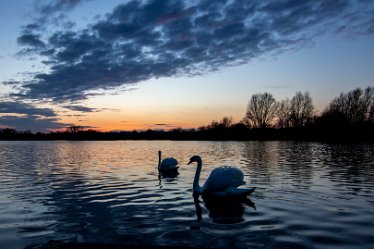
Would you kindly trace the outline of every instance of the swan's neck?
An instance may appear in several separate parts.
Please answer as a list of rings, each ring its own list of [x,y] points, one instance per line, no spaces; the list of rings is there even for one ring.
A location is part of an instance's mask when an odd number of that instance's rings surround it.
[[[158,165],[158,169],[160,169],[161,161],[161,151],[158,152],[159,160]]]
[[[202,161],[200,160],[198,161],[197,162],[197,166],[194,179],[193,186],[193,191],[201,194],[202,193],[202,189],[199,185],[199,180],[202,167]]]

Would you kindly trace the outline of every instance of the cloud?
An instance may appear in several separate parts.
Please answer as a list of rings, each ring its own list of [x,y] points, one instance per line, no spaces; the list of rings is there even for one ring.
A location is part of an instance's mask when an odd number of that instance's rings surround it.
[[[72,124],[61,123],[58,118],[42,118],[39,116],[27,116],[23,117],[13,116],[0,116],[0,125],[8,127],[13,128],[19,131],[23,131],[30,130],[30,127],[32,132],[41,131],[48,131],[54,129],[59,129],[64,128],[68,126],[71,126]]]
[[[45,3],[41,2],[37,2],[37,5],[35,6],[35,10],[41,14],[44,15],[48,16],[58,12],[62,12],[69,11],[73,9],[78,6],[84,2],[90,1],[92,0],[55,0]]]
[[[100,111],[100,109],[92,108],[84,106],[78,105],[64,105],[63,107],[67,109],[69,109],[73,111],[88,112],[96,112]]]
[[[152,125],[156,126],[173,126],[175,125],[164,123],[157,123]]]
[[[51,100],[59,102],[84,100],[98,91],[113,89],[121,86],[130,87],[144,80],[161,77],[174,77],[199,75],[225,67],[246,63],[253,59],[273,52],[297,49],[311,42],[317,36],[327,32],[334,32],[350,36],[374,34],[373,13],[374,3],[370,1],[347,1],[341,0],[331,1],[319,0],[301,1],[293,0],[271,1],[220,0],[216,1],[206,0],[196,1],[150,0],[148,1],[132,1],[119,5],[110,13],[81,30],[39,34],[41,30],[38,25],[28,25],[18,39],[19,44],[45,58],[44,63],[50,67],[48,72],[37,73],[28,80],[18,82],[22,90],[11,95],[20,98]],[[40,8],[40,13],[49,14],[71,10],[83,1],[56,1],[49,5]]]
[[[73,22],[66,20],[66,13],[76,8],[84,3],[93,0],[63,0],[45,1],[41,0],[35,2],[32,14],[34,17],[33,22],[28,24],[21,27],[21,35],[17,39],[17,43],[22,46],[27,47],[21,50],[16,54],[20,56],[25,56],[29,55],[33,53],[40,53],[40,55],[48,55],[51,51],[46,50],[46,44],[42,40],[43,38],[48,39],[48,35],[43,35],[43,33],[50,34],[49,26],[55,29],[60,26],[63,28],[68,29],[73,27],[76,25]]]
[[[178,128],[178,126],[172,124],[166,123],[157,123],[153,124],[150,124],[146,125],[150,128],[155,129],[167,129]]]
[[[288,85],[268,85],[265,84],[257,86],[265,89],[287,89],[291,87]]]
[[[57,116],[55,112],[52,109],[48,108],[38,108],[30,104],[20,102],[2,101],[0,103],[0,114],[5,113],[22,114],[36,116],[53,117]]]
[[[40,40],[40,35],[28,33],[25,33],[18,37],[17,40],[18,44],[28,46],[35,48],[44,48],[45,46],[44,42]]]
[[[56,129],[63,128],[72,124],[61,123],[57,115],[52,109],[48,108],[38,108],[32,105],[27,103],[7,101],[0,101],[0,126],[3,126],[15,128],[17,130],[28,130],[32,127],[33,131],[46,131],[52,129]]]
[[[96,112],[109,111],[113,111],[118,112],[119,110],[120,109],[108,108],[93,108],[85,106],[79,105],[63,105],[62,107],[73,111],[84,112]]]

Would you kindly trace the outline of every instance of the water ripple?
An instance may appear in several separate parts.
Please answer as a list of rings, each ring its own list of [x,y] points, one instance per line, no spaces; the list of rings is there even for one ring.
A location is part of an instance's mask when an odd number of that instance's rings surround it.
[[[148,141],[80,142],[47,141],[43,142],[0,142],[0,236],[3,249],[28,247],[42,244],[52,239],[76,242],[99,242],[133,244],[181,246],[218,248],[372,248],[374,244],[372,233],[374,226],[372,206],[374,202],[374,146],[370,144],[349,145],[291,142],[208,142]],[[205,180],[213,167],[223,165],[235,165],[243,171],[248,185],[258,187],[246,202],[230,202],[192,197],[192,183],[196,167],[185,165],[193,154],[200,154],[204,161],[201,182]],[[180,163],[179,175],[175,177],[159,177],[157,171],[158,149],[163,149],[165,155],[176,157]]]

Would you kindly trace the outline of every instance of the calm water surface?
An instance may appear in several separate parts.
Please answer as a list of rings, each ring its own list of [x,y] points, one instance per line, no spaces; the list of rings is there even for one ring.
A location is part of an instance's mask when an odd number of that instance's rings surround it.
[[[18,141],[14,142],[0,141],[0,243],[2,249],[15,248],[28,248],[53,240],[80,242],[96,242],[153,245],[171,245],[218,248],[374,248],[374,144],[346,145],[335,145],[319,143],[279,142],[203,142],[147,141],[74,142],[65,141],[29,142]],[[213,167],[224,165],[235,165],[243,171],[248,185],[257,187],[256,191],[247,199],[239,201],[204,200],[200,197],[197,201],[192,196],[192,183],[196,166],[186,165],[190,157],[196,153],[203,158],[202,183]],[[180,163],[179,176],[158,178],[157,166],[159,149],[163,150],[165,156],[174,156]]]

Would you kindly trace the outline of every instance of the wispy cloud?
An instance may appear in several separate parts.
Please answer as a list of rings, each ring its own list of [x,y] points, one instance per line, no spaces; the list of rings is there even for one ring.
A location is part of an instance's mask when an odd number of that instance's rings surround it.
[[[156,126],[173,126],[175,125],[164,123],[157,123],[152,125]]]
[[[152,129],[169,129],[178,128],[178,126],[168,123],[157,123],[153,124],[148,124],[148,127]]]
[[[147,1],[130,1],[117,7],[103,19],[96,21],[80,31],[67,30],[63,32],[43,33],[39,22],[26,25],[17,42],[30,51],[46,58],[44,63],[50,67],[49,72],[35,74],[30,80],[18,82],[22,90],[11,95],[22,98],[52,100],[58,102],[84,100],[98,90],[106,90],[124,86],[130,86],[153,77],[192,76],[247,62],[264,54],[298,48],[307,44],[320,34],[332,32],[353,36],[374,34],[374,3],[370,1],[347,1],[343,0],[329,1],[321,0],[299,1],[292,0],[274,1],[217,0],[219,1],[204,0],[198,1],[151,0]],[[65,1],[59,0],[39,8],[39,12],[47,16],[57,12],[62,13],[78,6],[82,1]]]
[[[100,111],[100,109],[94,108],[78,105],[64,105],[63,107],[70,110],[74,111],[85,112],[96,112]]]
[[[258,85],[258,87],[266,89],[287,89],[291,87],[288,85],[268,85],[264,84],[262,85]]]
[[[49,16],[56,13],[62,12],[69,11],[75,8],[81,4],[88,1],[93,1],[91,0],[52,0],[54,1],[50,1],[44,2],[46,1],[40,1],[36,2],[35,10],[42,15]]]

